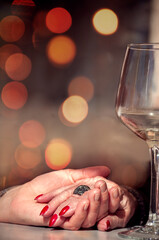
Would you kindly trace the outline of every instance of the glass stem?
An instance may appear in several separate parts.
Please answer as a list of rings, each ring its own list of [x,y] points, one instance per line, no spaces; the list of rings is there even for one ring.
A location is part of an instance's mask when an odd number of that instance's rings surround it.
[[[150,200],[149,217],[148,221],[146,225],[150,225],[148,226],[155,225],[159,225],[159,148],[156,146],[152,146],[152,142],[147,144],[149,145],[149,148],[151,160],[151,177]]]

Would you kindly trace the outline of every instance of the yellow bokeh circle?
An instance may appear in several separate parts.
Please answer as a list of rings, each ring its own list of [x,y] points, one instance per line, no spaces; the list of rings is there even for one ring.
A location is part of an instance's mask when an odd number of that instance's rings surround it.
[[[48,167],[55,170],[59,170],[64,168],[70,163],[72,156],[72,149],[71,144],[67,141],[63,139],[53,139],[47,146],[45,152],[45,160]]]
[[[84,120],[87,116],[88,112],[88,104],[86,100],[83,97],[74,95],[67,98],[64,102],[62,106],[62,111],[63,115],[66,119],[68,121],[74,123],[79,123]]]
[[[97,11],[94,15],[92,20],[93,24],[94,27],[97,32],[103,35],[110,35],[116,32],[116,31],[118,27],[118,18],[114,11],[113,11],[110,9],[104,8],[106,9],[101,9]]]

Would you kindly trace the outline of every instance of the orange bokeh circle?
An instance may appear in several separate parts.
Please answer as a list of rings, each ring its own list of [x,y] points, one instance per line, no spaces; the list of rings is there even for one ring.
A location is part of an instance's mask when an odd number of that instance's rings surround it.
[[[73,95],[77,95],[82,97],[86,100],[88,101],[92,99],[94,94],[94,86],[90,79],[84,76],[80,76],[73,78],[70,82],[68,86],[68,94],[69,96]]]
[[[73,61],[74,58],[76,54],[76,46],[72,39],[66,36],[59,36],[52,38],[48,44],[47,49],[47,54],[49,59],[53,64],[58,65],[63,65],[68,64]]]

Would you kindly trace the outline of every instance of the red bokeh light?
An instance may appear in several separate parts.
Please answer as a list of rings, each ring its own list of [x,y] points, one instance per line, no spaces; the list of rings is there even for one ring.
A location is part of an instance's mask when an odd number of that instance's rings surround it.
[[[27,88],[26,88],[24,84],[17,82],[8,82],[3,88],[1,93],[1,97],[4,104],[6,106],[11,109],[17,110],[23,107],[27,100],[28,96]]]
[[[13,42],[17,41],[24,35],[25,29],[25,25],[23,21],[17,16],[11,15],[3,18],[0,23],[0,35],[3,40],[7,42]]]
[[[45,130],[41,123],[35,120],[30,120],[23,123],[19,130],[19,137],[23,145],[30,148],[34,148],[39,146],[44,141],[45,137]]]
[[[20,53],[22,52],[20,48],[17,46],[13,44],[6,44],[1,47],[0,48],[0,57],[1,55],[0,60],[0,66],[3,70],[5,67],[6,60],[7,60],[9,56],[15,53]]]
[[[55,8],[53,8],[53,9],[49,11],[46,17],[46,25],[51,32],[56,33],[63,33],[65,32],[71,27],[72,23],[72,18],[70,14],[66,9],[59,7]]]
[[[12,5],[19,5],[22,6],[20,5],[25,6],[36,6],[34,2],[35,1],[29,0],[14,0],[12,3]]]
[[[21,53],[15,53],[8,57],[8,58],[5,64],[5,70],[7,74],[12,80],[21,81],[27,78],[31,72],[32,66],[32,64],[30,58],[25,55]]]

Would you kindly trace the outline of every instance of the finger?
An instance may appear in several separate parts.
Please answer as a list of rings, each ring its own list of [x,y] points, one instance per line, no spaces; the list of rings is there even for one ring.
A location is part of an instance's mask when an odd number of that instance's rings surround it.
[[[74,215],[68,219],[69,220],[63,222],[63,224],[61,224],[61,227],[65,229],[72,230],[77,230],[81,228],[82,224],[84,221],[87,215],[89,206],[89,200],[87,199],[82,199],[78,204],[76,209]]]
[[[93,167],[90,167],[77,170],[68,170],[70,175],[70,178],[72,178],[72,182],[75,182],[84,178],[88,178],[92,177],[99,176],[107,177],[110,173],[110,169],[108,167],[104,166],[97,166]]]
[[[56,196],[66,190],[70,188],[70,186],[64,186],[66,187],[62,187],[56,190],[54,190],[48,193],[42,194],[40,194],[33,199],[35,200],[39,203],[48,203],[50,201]]]
[[[116,214],[109,215],[102,219],[97,223],[97,226],[98,230],[103,231],[104,231],[117,228],[121,227],[125,227],[127,222],[126,221],[127,217],[125,217],[125,215],[123,211],[124,210],[120,210],[116,212],[118,213]]]
[[[99,220],[105,216],[108,215],[108,211],[109,197],[107,186],[105,181],[104,180],[100,180],[96,182],[95,187],[95,188],[99,188],[101,192],[100,206],[97,220]]]
[[[75,196],[79,196],[73,194],[74,189],[79,185],[79,183],[88,185],[90,188],[94,188],[95,183],[99,180],[97,179],[102,179],[102,177],[94,177],[96,178],[92,178],[84,179],[82,180],[77,183],[72,184],[71,186],[62,189],[66,189],[67,190],[63,191],[55,196],[55,195],[57,191],[56,191],[53,193],[46,194],[46,200],[47,199],[51,199],[49,198],[53,197],[53,199],[49,201],[49,202],[41,211],[40,215],[44,216],[45,217],[50,217],[55,211],[58,206],[59,206],[70,197],[74,195]],[[40,202],[42,197],[43,199],[44,197],[42,196],[38,198],[41,199],[37,202]],[[90,206],[95,206],[94,202],[93,200],[93,205]],[[98,188],[97,192],[99,190]],[[83,196],[85,196],[84,194]]]
[[[72,196],[72,188],[67,189],[69,190],[64,191],[60,194],[56,196],[41,210],[40,215],[44,216],[45,217],[50,217],[60,205]]]
[[[61,226],[64,221],[65,221],[74,214],[77,206],[80,201],[81,201],[80,196],[73,196],[71,197],[65,201],[55,210],[53,215],[51,216],[49,224],[50,227],[55,226],[53,227]]]
[[[59,216],[54,224],[55,227],[60,226],[61,226],[65,218],[65,221],[67,217],[67,221],[70,217],[73,217],[73,213],[74,214],[78,212],[81,214],[80,211],[78,209],[78,205],[82,202],[89,199],[90,203],[88,216],[84,215],[86,219],[85,224],[81,226],[86,228],[93,226],[96,222],[98,213],[98,211],[100,204],[100,190],[98,189],[93,189],[88,191],[87,191],[81,196],[77,195],[73,195],[59,206],[54,213],[54,215]],[[80,227],[84,220],[82,216],[82,222],[78,223],[80,226]],[[77,226],[75,223],[75,227],[77,228]]]
[[[111,213],[115,213],[117,209],[118,209],[120,205],[120,201],[122,197],[122,195],[118,188],[119,187],[112,187],[109,191],[109,212]]]
[[[86,217],[87,214],[86,211],[89,205],[89,201],[86,199],[80,199],[80,197],[78,198],[72,198],[72,202],[70,198],[69,200],[64,202],[60,207],[58,207],[53,216],[51,216],[49,224],[50,227],[62,227],[63,223],[69,221],[69,223],[66,229],[77,228],[77,225],[80,229],[81,225]],[[80,211],[80,210],[82,210],[82,216]],[[75,219],[74,216],[73,218],[74,214],[76,214]],[[77,218],[77,214],[79,214],[78,219]],[[62,206],[67,205],[64,207]],[[86,203],[86,207],[85,205]]]
[[[100,189],[96,188],[91,190],[90,190],[88,194],[88,198],[90,202],[88,213],[86,218],[83,224],[82,225],[83,228],[88,228],[94,226],[97,220],[98,215],[100,206],[100,200],[101,194]]]

